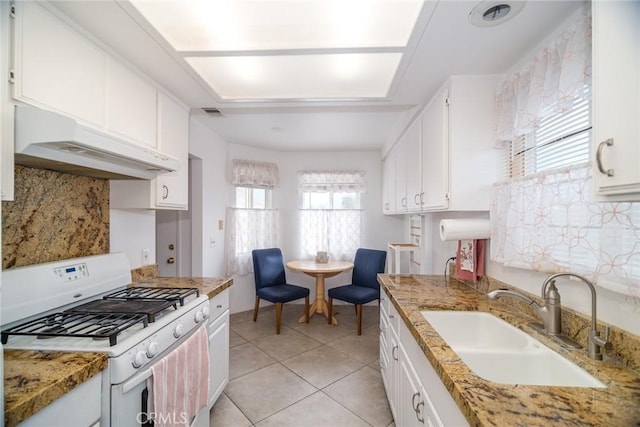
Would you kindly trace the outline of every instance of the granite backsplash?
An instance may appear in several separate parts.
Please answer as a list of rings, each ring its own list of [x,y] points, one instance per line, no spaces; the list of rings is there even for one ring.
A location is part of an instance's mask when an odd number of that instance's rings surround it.
[[[16,165],[15,172],[15,200],[2,202],[2,269],[6,269],[28,265],[85,256],[109,253],[109,180],[93,178]]]

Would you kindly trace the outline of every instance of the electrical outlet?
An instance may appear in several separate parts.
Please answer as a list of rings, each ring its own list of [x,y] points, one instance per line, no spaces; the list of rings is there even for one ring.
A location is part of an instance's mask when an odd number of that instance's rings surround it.
[[[148,265],[150,262],[150,253],[149,249],[142,249],[142,265]]]

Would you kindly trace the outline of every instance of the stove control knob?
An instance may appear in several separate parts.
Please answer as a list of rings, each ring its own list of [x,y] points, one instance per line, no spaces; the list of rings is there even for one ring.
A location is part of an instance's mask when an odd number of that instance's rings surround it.
[[[204,319],[204,315],[202,311],[201,310],[197,310],[194,315],[194,319],[195,323],[199,323],[200,322]]]
[[[142,366],[146,361],[146,357],[144,352],[142,351],[138,351],[135,355],[132,361],[132,364],[134,368],[138,368]]]
[[[149,359],[153,358],[154,356],[158,354],[159,347],[157,342],[153,341],[154,342],[151,342],[147,348],[146,355]]]
[[[210,311],[210,309],[208,305],[205,305],[202,309],[203,316],[206,318],[209,317]]]
[[[175,326],[173,334],[175,338],[178,338],[184,334],[184,326],[180,323],[179,323]]]

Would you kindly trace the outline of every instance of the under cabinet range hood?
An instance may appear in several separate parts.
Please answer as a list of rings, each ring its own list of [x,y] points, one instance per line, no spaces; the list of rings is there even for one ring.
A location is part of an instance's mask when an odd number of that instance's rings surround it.
[[[84,125],[71,118],[52,112],[29,106],[15,106],[15,163],[27,166],[50,169],[73,174],[109,179],[151,179],[162,173],[175,171],[178,167],[178,159],[147,147],[140,146]]]

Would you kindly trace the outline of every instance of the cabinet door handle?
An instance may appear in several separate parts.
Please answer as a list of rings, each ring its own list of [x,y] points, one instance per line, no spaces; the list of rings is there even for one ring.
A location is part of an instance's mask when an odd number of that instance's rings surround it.
[[[609,177],[614,176],[614,169],[609,169],[605,170],[602,163],[602,153],[605,146],[612,146],[614,141],[613,138],[610,138],[601,142],[598,146],[596,157],[596,161],[599,172]]]
[[[419,402],[416,408],[416,417],[419,422],[424,424],[424,417],[421,417],[420,412],[420,407],[425,405],[423,400]]]
[[[412,399],[412,406],[416,415],[417,420],[421,423],[424,423],[424,417],[421,417],[420,413],[421,407],[422,406],[424,406],[424,400],[421,400],[416,403],[416,397],[420,397],[420,392],[418,391],[413,394]]]
[[[401,200],[401,205],[402,207],[406,207],[407,205],[407,201],[406,197],[403,197]]]
[[[420,392],[415,392],[412,397],[412,407],[414,411],[417,411],[417,405],[415,401],[416,397],[418,397],[420,396]]]
[[[414,196],[414,204],[416,205],[420,205],[419,199],[420,197],[420,193],[416,193]]]
[[[397,353],[398,347],[397,345],[392,348],[392,358],[397,361],[398,361]]]
[[[163,192],[162,199],[164,200],[168,198],[169,190],[169,188],[165,185],[163,185],[162,188],[163,188]]]

